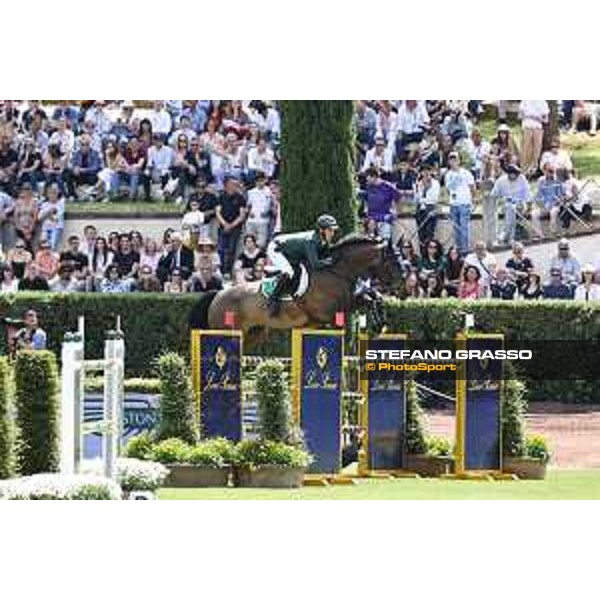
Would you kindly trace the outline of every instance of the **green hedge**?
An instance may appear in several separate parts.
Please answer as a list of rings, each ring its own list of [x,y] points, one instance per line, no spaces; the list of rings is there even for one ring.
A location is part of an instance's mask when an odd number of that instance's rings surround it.
[[[4,357],[0,357],[0,479],[5,479],[11,477],[14,473],[14,433],[12,411],[12,392],[11,369],[7,359]]]
[[[59,423],[60,415],[58,374],[56,360],[54,354],[48,351],[22,351],[17,354],[15,365],[15,379],[18,438],[17,453],[18,469],[21,475],[28,475],[58,471],[60,464],[59,437]]]

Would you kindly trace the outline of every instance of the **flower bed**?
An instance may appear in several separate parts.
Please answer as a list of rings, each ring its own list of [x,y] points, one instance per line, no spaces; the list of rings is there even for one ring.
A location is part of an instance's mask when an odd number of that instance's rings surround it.
[[[120,486],[116,483],[106,478],[95,475],[79,475],[67,476],[51,473],[49,474],[39,474],[7,481],[0,483],[0,499],[5,500],[121,500],[122,492]]]

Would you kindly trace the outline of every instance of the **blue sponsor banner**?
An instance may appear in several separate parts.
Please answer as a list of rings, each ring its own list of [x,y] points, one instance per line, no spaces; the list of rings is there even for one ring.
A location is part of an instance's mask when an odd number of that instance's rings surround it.
[[[125,445],[129,438],[151,430],[156,426],[158,419],[158,411],[159,397],[154,395],[126,393],[124,402],[123,429],[123,438],[120,445]],[[85,396],[84,403],[84,423],[89,424],[103,420],[103,397],[99,394],[90,394]],[[102,436],[98,433],[89,433],[84,435],[83,454],[85,459],[101,458],[103,452],[102,445]]]
[[[501,470],[501,399],[502,361],[498,360],[472,358],[466,361],[465,377],[466,381],[466,396],[464,420],[465,433],[464,438],[464,465],[467,470]],[[479,337],[467,337],[467,350],[495,351],[503,348],[504,341],[501,336],[483,336]]]
[[[198,343],[192,346],[198,354],[194,362],[199,371],[193,375],[198,386],[197,393],[199,401],[200,428],[202,437],[224,437],[235,442],[241,441],[242,435],[242,408],[241,363],[242,340],[240,332],[198,332]]]
[[[316,474],[336,474],[341,468],[341,411],[343,348],[343,335],[336,331],[295,331],[293,358],[295,372],[299,381],[297,414],[300,426],[304,433],[307,448],[315,459],[308,472]]]
[[[368,471],[387,470],[401,470],[404,466],[406,418],[406,405],[404,372],[397,372],[393,378],[377,378],[374,371],[366,371],[362,373],[362,384],[366,401],[362,425],[366,433],[366,467]],[[398,335],[391,335],[375,339],[361,339],[361,357],[366,349],[387,350],[403,350],[406,343],[406,336]]]

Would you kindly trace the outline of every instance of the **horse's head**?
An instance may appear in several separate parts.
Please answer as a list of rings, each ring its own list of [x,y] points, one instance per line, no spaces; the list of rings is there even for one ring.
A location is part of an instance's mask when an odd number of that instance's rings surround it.
[[[349,278],[362,277],[374,277],[385,283],[390,283],[395,278],[401,276],[392,250],[387,242],[362,235],[353,234],[343,238],[332,247],[332,254],[334,259],[336,271],[342,275],[347,274]]]

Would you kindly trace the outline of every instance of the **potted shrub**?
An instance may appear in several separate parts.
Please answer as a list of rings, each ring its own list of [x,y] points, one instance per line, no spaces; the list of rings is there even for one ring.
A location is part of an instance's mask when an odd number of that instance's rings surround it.
[[[171,438],[156,444],[152,452],[152,459],[168,467],[169,471],[166,486],[171,487],[200,487],[227,486],[234,455],[234,447],[231,442],[222,438],[209,439],[192,446],[177,438]]]
[[[245,440],[236,445],[234,461],[234,484],[239,487],[258,487],[285,488],[302,487],[305,470],[313,460],[310,454],[302,448],[284,443],[270,440],[257,439],[255,440]]]
[[[435,477],[451,472],[453,465],[450,443],[442,438],[426,437],[424,423],[424,414],[417,395],[416,383],[412,379],[407,381],[406,424],[406,449],[405,466],[406,470],[425,477]]]
[[[143,460],[152,460],[155,443],[152,436],[148,431],[132,437],[128,440],[124,450],[124,456],[128,458]]]
[[[137,458],[120,458],[117,462],[117,480],[123,492],[123,496],[126,500],[132,492],[146,492],[153,495],[157,489],[163,486],[167,478],[169,471],[166,467],[157,462],[135,459]]]
[[[503,471],[517,475],[521,479],[540,480],[544,479],[546,475],[547,465],[550,460],[550,452],[546,440],[540,435],[526,436],[524,447],[524,454],[518,457],[514,456],[504,457]]]

